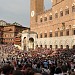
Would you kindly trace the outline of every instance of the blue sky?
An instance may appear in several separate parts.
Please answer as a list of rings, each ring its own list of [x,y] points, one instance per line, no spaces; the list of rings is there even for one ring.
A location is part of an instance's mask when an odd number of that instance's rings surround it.
[[[0,20],[3,20],[9,23],[17,22],[24,26],[29,27],[30,25],[30,0],[0,0]],[[51,8],[51,1],[49,0],[45,0],[45,9],[47,9]]]

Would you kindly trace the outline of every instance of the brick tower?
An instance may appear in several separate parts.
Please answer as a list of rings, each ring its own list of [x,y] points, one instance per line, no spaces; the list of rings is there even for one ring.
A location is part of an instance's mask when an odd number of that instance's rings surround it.
[[[44,11],[44,0],[30,0],[30,27],[32,31],[32,28],[36,26],[37,20],[37,15],[42,12]]]

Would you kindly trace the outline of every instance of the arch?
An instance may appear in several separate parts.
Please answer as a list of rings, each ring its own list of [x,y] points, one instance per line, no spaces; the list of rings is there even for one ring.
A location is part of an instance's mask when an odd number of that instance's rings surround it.
[[[73,49],[75,49],[75,45],[73,45]]]
[[[55,49],[59,48],[58,47],[58,45],[55,45]]]
[[[60,10],[61,11],[63,11],[62,7]]]
[[[69,26],[67,26],[66,29],[69,29]]]
[[[47,33],[47,31],[44,32]]]
[[[31,36],[31,38],[29,38],[29,49],[34,49],[34,40]]]
[[[48,14],[51,15],[52,15],[52,13]]]
[[[60,48],[63,49],[63,45],[60,45]]]
[[[47,45],[45,45],[45,48],[47,48]]]
[[[52,45],[50,45],[50,49],[52,49]]]
[[[42,49],[42,44],[40,46]]]
[[[49,31],[52,32],[52,30]]]
[[[72,6],[75,6],[75,3],[73,3]]]
[[[66,49],[69,49],[69,45],[66,45]]]

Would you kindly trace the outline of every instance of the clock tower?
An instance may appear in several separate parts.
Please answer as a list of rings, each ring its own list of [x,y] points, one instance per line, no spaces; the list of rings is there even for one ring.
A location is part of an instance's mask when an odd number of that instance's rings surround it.
[[[37,20],[37,15],[42,12],[44,11],[44,0],[30,0],[30,27],[32,31],[32,28],[36,26]]]

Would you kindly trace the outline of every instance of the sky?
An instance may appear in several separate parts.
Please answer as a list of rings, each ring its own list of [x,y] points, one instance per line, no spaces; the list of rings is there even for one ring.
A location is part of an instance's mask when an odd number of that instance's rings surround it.
[[[3,20],[7,22],[8,23],[12,23],[16,22],[24,26],[29,27],[30,27],[30,0],[0,0],[0,20]],[[46,0],[44,1],[45,5],[44,3],[45,9],[46,10],[51,8],[51,1],[50,0]]]

